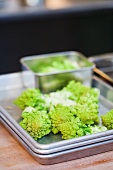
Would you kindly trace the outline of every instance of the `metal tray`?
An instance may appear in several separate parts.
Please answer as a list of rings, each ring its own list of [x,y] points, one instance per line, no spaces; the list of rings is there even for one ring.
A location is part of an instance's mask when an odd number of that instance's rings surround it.
[[[113,150],[113,138],[111,139],[99,142],[85,146],[80,147],[72,149],[61,151],[63,152],[52,153],[54,154],[44,155],[38,154],[32,151],[31,149],[22,139],[7,123],[6,121],[1,118],[1,121],[3,124],[10,132],[22,145],[37,161],[41,164],[47,165],[52,164],[64,162],[81,158],[92,155],[101,153]]]
[[[10,116],[8,113],[8,112],[1,107],[0,109],[2,113],[1,116],[4,120],[7,120],[8,124],[12,127],[14,131],[18,131],[18,132],[21,137],[29,146],[33,151],[42,154],[49,154],[55,152],[62,151],[60,150],[65,150],[71,148],[78,147],[83,145],[87,145],[88,144],[97,142],[97,140],[104,140],[104,137],[107,136],[111,135],[113,134],[113,130],[110,130],[108,131],[95,134],[81,137],[72,139],[70,140],[62,140],[60,135],[59,134],[57,135],[50,134],[42,138],[37,141],[36,141],[22,128],[19,125],[15,120],[17,118],[17,110],[13,110],[16,114],[12,115],[12,112]],[[100,109],[101,113],[105,113],[109,109],[113,108],[113,104],[109,103],[107,103],[105,99],[101,98],[101,102]],[[12,118],[13,115],[15,119]],[[20,120],[20,116],[19,114],[19,118]]]
[[[44,93],[48,93],[55,90],[60,89],[67,84],[70,80],[74,79],[76,81],[80,81],[84,84],[89,85],[91,85],[93,69],[95,67],[94,63],[93,63],[87,59],[84,55],[78,52],[74,51],[69,51],[65,52],[61,52],[40,55],[30,56],[24,57],[20,59],[20,64],[21,62],[24,77],[23,79],[25,87],[26,87],[29,85],[25,83],[26,81],[26,77],[30,74],[32,78],[32,82],[33,80],[36,88],[37,87]],[[54,62],[54,59],[59,59],[59,58],[63,60],[63,62],[66,60],[70,61],[73,64],[77,65],[77,68],[69,70],[55,71],[41,73],[39,68],[40,66],[41,65],[45,63],[45,64],[49,62],[50,64]],[[51,59],[52,61],[49,60]]]
[[[108,132],[105,136],[105,133],[101,133],[100,136],[99,136],[95,138],[92,137],[91,139],[87,138],[90,140],[84,140],[83,138],[83,141],[79,140],[78,142],[76,139],[76,142],[65,146],[66,145],[62,146],[57,147],[59,148],[55,147],[57,148],[47,149],[39,149],[36,147],[26,138],[25,137],[10,121],[2,114],[1,113],[1,118],[6,122],[11,129],[13,129],[14,132],[18,134],[18,135],[29,147],[32,151],[38,154],[47,155],[53,153],[60,152],[66,150],[78,148],[82,146],[86,146],[92,144],[98,143],[99,142],[106,141],[112,139],[113,139],[113,134],[112,130],[109,130],[109,134]],[[45,139],[48,140],[48,138]]]
[[[110,135],[113,135],[113,130],[109,130],[105,132],[98,133],[91,135],[81,137],[68,140],[61,140],[61,136],[59,135],[55,135],[51,134],[44,137],[37,141],[35,141],[23,128],[22,129],[18,123],[20,120],[21,114],[21,110],[16,107],[16,106],[12,104],[12,101],[24,90],[21,79],[21,73],[17,73],[19,74],[12,74],[13,82],[12,80],[12,84],[13,86],[14,81],[19,83],[17,87],[11,86],[11,75],[9,76],[10,78],[10,86],[6,87],[7,81],[6,76],[8,79],[7,75],[2,76],[0,80],[1,80],[3,86],[1,87],[0,96],[3,98],[0,98],[0,102],[1,106],[0,109],[2,118],[7,120],[7,121],[13,129],[13,130],[18,132],[18,134],[20,134],[22,139],[26,142],[33,151],[42,154],[48,154],[74,148],[79,147],[93,143],[95,143],[102,140],[102,138],[105,139],[105,136],[109,138]],[[108,85],[104,83],[99,79],[95,77],[94,79],[93,77],[93,85],[91,85],[100,89],[101,97],[100,102],[101,100],[100,106],[100,110],[101,114],[103,114],[107,112],[109,110],[113,108],[113,88]]]

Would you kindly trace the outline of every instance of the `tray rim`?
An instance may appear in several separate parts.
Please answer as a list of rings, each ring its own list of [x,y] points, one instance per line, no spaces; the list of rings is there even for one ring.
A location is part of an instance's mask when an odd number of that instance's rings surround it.
[[[44,149],[46,150],[51,149],[56,147],[56,148],[60,146],[66,146],[72,144],[76,142],[80,142],[86,140],[88,140],[92,138],[96,138],[100,136],[100,134],[102,135],[106,135],[108,134],[109,136],[109,133],[107,129],[106,134],[105,133],[105,132],[98,133],[94,134],[90,134],[90,135],[77,138],[74,138],[72,139],[59,141],[51,144],[43,144],[37,143],[24,129],[16,122],[17,121],[13,119],[4,108],[3,109],[1,105],[0,108],[1,111],[10,121],[11,122],[15,125],[15,127],[25,134],[25,137],[30,140],[31,143],[37,148],[39,148],[43,150]],[[95,81],[100,81],[102,83],[106,85],[106,87],[111,88],[109,89],[113,89],[112,87],[102,81],[98,78],[96,77],[92,77],[95,79],[97,80]],[[113,104],[110,100],[109,102],[111,102],[108,104]],[[18,90],[18,87],[17,88]]]
[[[86,141],[79,142],[77,143],[71,144],[57,148],[54,148],[50,150],[48,149],[39,149],[34,147],[27,138],[25,138],[23,134],[15,127],[11,123],[6,117],[2,115],[1,117],[8,125],[14,132],[18,134],[18,135],[29,147],[33,152],[43,155],[43,154],[46,155],[58,152],[63,152],[61,151],[72,149],[81,147],[90,145],[91,144],[95,144],[99,142],[106,141],[112,139],[113,139],[113,134],[112,130],[109,130],[109,134],[104,136],[100,136],[99,138],[96,138],[88,140],[88,142]]]
[[[81,142],[86,140],[87,141],[91,139],[96,139],[94,138],[100,137],[111,134],[112,132],[113,134],[113,130],[109,130],[102,132],[88,135],[76,138],[65,140],[60,141],[49,144],[41,144],[37,142],[22,128],[8,113],[4,108],[0,106],[0,111],[14,126],[15,127],[22,133],[23,133],[24,137],[28,139],[35,147],[35,148],[39,148],[43,150],[46,149],[44,150],[49,150],[55,148],[57,148],[63,146],[67,146],[76,142]]]
[[[101,147],[106,144],[109,146],[111,143],[113,146],[113,139],[108,141],[106,142],[108,143],[102,142],[97,143],[94,145],[95,144],[85,147],[81,148],[78,150],[79,149],[71,150],[70,152],[70,150],[64,153],[65,152],[62,152],[58,155],[57,153],[53,154],[45,155],[41,155],[36,153],[32,151],[20,137],[10,128],[8,128],[8,125],[3,121],[5,120],[0,119],[2,123],[8,130],[16,139],[16,141],[17,139],[19,143],[20,142],[23,147],[36,159],[39,163],[47,165],[50,164],[60,163],[61,162],[68,161],[76,159],[81,158],[88,156],[94,155],[93,154],[91,151],[88,155],[84,155],[84,156],[83,155],[76,158],[70,158],[68,159],[67,156],[65,157],[67,158],[67,159],[63,160],[59,159],[59,162],[58,160],[54,160],[56,159],[60,156],[64,157],[66,153],[66,155],[68,154],[71,153],[75,153],[79,151],[83,151],[87,149],[94,149],[94,148],[99,146],[100,147]],[[94,154],[104,153],[102,152],[111,151],[113,150],[113,147],[109,149],[108,150],[107,146],[105,151],[101,150],[100,151],[100,152]],[[51,162],[48,161],[52,160],[51,161]],[[53,163],[52,161],[53,158]]]

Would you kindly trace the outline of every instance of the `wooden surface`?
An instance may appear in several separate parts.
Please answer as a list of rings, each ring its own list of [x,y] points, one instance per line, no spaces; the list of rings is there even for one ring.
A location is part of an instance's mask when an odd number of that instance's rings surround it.
[[[106,170],[113,170],[113,151],[108,152],[80,159],[70,161],[52,165],[42,165],[37,162],[21,145],[8,131],[1,123],[0,125],[0,170],[46,170],[79,170],[101,170],[99,169]]]

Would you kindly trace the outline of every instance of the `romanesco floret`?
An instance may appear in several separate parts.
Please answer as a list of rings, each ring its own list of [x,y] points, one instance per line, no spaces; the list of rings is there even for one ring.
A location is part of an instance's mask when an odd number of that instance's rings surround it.
[[[103,125],[107,127],[107,129],[110,129],[108,130],[113,129],[113,109],[109,111],[105,114],[101,116],[102,122]]]
[[[101,132],[105,131],[108,129],[104,126],[100,126],[96,125],[92,126],[83,124],[78,117],[76,118],[74,118],[76,119],[70,122],[68,122],[62,123],[59,127],[60,131],[62,135],[62,139],[69,139],[73,138],[87,135]]]
[[[75,110],[75,115],[80,118],[81,121],[86,124],[95,124],[99,123],[99,119],[98,115],[99,111],[98,112],[99,104],[99,95],[100,93],[98,89],[97,88],[93,88],[88,86],[86,86],[80,83],[81,82],[70,81],[68,85],[67,86],[63,88],[62,92],[69,91],[71,95],[68,97],[71,99],[75,101],[76,101],[75,108],[74,106]]]
[[[77,101],[79,101],[80,97],[83,96],[87,96],[85,95],[89,94],[89,96],[94,96],[97,100],[99,98],[99,94],[100,94],[99,90],[97,88],[93,88],[88,86],[86,86],[79,82],[76,82],[73,80],[69,82],[67,86],[63,88],[64,92],[66,90],[71,92],[72,94],[70,97],[70,99]]]
[[[83,136],[88,133],[91,133],[91,128],[89,128],[87,124],[86,124],[82,121],[80,120],[79,116],[76,115],[76,110],[77,112],[76,108],[75,110],[76,106],[64,106],[60,104],[59,104],[55,106],[54,105],[50,111],[48,115],[49,115],[52,125],[52,132],[55,134],[59,132],[62,134],[62,138],[64,139],[68,139],[80,136]],[[90,123],[91,122],[90,118],[93,118],[91,116],[89,116],[91,117],[86,121]],[[98,117],[97,115],[96,119]],[[93,119],[92,121],[94,121]],[[85,117],[85,114],[84,115]]]
[[[75,117],[73,113],[73,111],[74,111],[72,106],[64,106],[60,104],[57,105],[53,107],[52,108],[48,114],[50,118],[52,125],[52,132],[55,134],[59,132],[60,130],[59,126],[63,123],[72,121],[76,118]]]
[[[35,108],[34,108],[30,106],[28,107],[24,110],[23,109],[22,115],[21,115],[23,119],[20,122],[21,127],[24,129],[36,140],[39,138],[48,134],[51,132],[51,122],[46,111],[40,111]]]
[[[68,85],[61,90],[47,94],[41,94],[39,89],[35,89],[35,88],[25,90],[14,102],[15,104],[23,110],[22,115],[21,114],[22,120],[20,121],[20,125],[36,140],[48,134],[52,131],[54,134],[61,133],[62,137],[62,139],[69,139],[81,136],[87,135],[104,131],[108,129],[113,129],[113,110],[109,111],[106,115],[101,116],[102,120],[103,126],[98,126],[99,120],[99,90],[91,87],[85,86],[79,82],[71,81],[70,81]]]
[[[18,97],[13,103],[19,107],[19,108],[23,110],[27,107],[29,106],[36,107],[38,108],[36,109],[43,110],[47,109],[45,107],[45,102],[43,97],[39,89],[31,88],[31,89],[29,88],[27,89],[26,90],[22,92],[21,96]]]
[[[62,139],[69,139],[82,136],[86,135],[87,133],[91,133],[91,131],[90,127],[89,127],[81,122],[79,118],[74,117],[74,119],[68,122],[65,122],[59,125],[59,129],[62,135]]]
[[[90,96],[89,95],[81,97],[80,97],[79,101],[74,107],[75,110],[74,115],[75,115],[80,118],[80,120],[84,123],[88,125],[89,124],[97,124],[99,123],[99,119],[98,112],[99,114],[98,107],[99,109],[98,101],[94,96]]]
[[[108,129],[104,126],[101,126],[95,125],[93,126],[89,126],[91,130],[91,133],[89,134],[92,134],[105,131]]]

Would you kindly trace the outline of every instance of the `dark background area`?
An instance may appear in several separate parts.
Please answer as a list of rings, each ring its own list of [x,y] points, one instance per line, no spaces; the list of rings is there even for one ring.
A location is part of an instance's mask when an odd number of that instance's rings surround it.
[[[48,53],[64,51],[68,51],[72,50],[81,52],[88,57],[94,55],[102,54],[104,53],[113,52],[113,2],[107,6],[96,6],[82,7],[76,8],[78,7],[73,7],[65,9],[55,10],[43,10],[31,12],[24,12],[12,14],[4,14],[0,15],[0,74],[10,73],[17,72],[21,70],[19,59],[22,57],[32,55]]]

